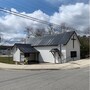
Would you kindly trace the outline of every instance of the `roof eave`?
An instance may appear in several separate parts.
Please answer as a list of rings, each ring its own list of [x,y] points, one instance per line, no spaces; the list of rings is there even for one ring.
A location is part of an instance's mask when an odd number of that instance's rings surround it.
[[[60,44],[55,44],[57,45],[33,45],[33,47],[43,47],[54,46],[58,46]]]

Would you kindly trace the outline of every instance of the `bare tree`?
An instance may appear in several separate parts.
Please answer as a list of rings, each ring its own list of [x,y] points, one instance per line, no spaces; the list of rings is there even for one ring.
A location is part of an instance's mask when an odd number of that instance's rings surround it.
[[[27,38],[30,38],[30,36],[35,36],[33,37],[42,36],[46,34],[46,32],[45,28],[35,28],[37,29],[30,27],[26,27],[25,33],[26,33]]]
[[[79,30],[78,30],[72,26],[69,25],[64,22],[65,23],[61,23],[60,28],[62,32],[72,31],[76,31],[77,33],[81,31]]]
[[[66,31],[67,29],[66,24],[65,23],[61,23],[60,28],[62,32],[62,33]]]
[[[23,43],[26,43],[26,39],[25,38],[21,38],[21,40],[19,40]]]
[[[90,34],[90,27],[88,27],[82,32],[87,35],[88,34]]]
[[[0,37],[0,44],[1,42],[1,35]]]
[[[46,32],[44,28],[40,28],[42,29],[36,29],[35,32],[35,37],[40,36],[44,36]]]
[[[55,34],[55,30],[53,25],[51,24],[49,24],[48,27],[48,34],[50,35]]]
[[[2,43],[2,39],[3,35],[1,33],[0,35],[0,43]]]
[[[29,39],[31,35],[34,35],[34,32],[32,27],[26,27],[25,31],[27,39],[28,37]]]

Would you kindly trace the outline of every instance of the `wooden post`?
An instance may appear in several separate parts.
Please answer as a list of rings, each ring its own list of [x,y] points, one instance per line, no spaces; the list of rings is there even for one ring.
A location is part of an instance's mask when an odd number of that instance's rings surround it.
[[[62,56],[61,55],[62,51],[62,47],[60,43],[59,47],[60,45],[60,53],[59,51],[60,55],[60,60],[61,62],[59,63],[62,63]]]

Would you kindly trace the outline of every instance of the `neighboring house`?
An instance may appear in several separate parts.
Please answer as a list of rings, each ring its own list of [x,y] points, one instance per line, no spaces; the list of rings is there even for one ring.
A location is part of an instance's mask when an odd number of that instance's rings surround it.
[[[67,62],[72,60],[76,60],[80,59],[80,43],[76,33],[74,32],[76,31],[72,31],[70,32],[65,32],[60,34],[54,35],[44,36],[42,37],[30,38],[26,41],[29,41],[27,42],[28,44],[24,44],[26,46],[24,47],[23,47],[26,51],[28,50],[24,48],[27,47],[27,45],[30,44],[30,46],[28,48],[29,52],[30,52],[28,57],[30,58],[27,60],[32,60],[32,56],[35,61],[38,60],[38,62],[42,62],[40,63],[44,62],[57,63],[62,63]],[[18,60],[19,61],[22,59],[19,59],[20,57],[22,58],[21,54],[20,56],[20,51],[25,52],[23,51],[18,47],[14,52],[13,57],[14,55],[14,60],[14,61]],[[35,52],[29,49],[32,48],[36,51]],[[18,55],[19,57],[17,60],[15,57],[18,57],[16,56]],[[16,52],[19,53],[15,56]],[[20,46],[21,48],[23,44],[22,44]],[[31,54],[34,52],[34,55]],[[14,48],[16,45],[15,43]],[[25,57],[25,54],[24,55]]]
[[[12,55],[12,46],[0,46],[0,55]]]

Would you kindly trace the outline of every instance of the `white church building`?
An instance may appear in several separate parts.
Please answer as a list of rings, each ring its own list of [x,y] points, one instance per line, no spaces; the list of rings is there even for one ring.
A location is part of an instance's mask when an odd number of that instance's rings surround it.
[[[69,31],[71,32],[66,32],[59,34],[45,36],[39,37],[33,38],[35,37],[29,38],[28,37],[27,44],[15,44],[13,48],[13,60],[19,62],[21,62],[25,60],[25,58],[28,58],[28,63],[37,62],[41,63],[45,62],[54,63],[64,63],[69,61],[76,60],[80,59],[80,44],[79,40],[75,31]]]

